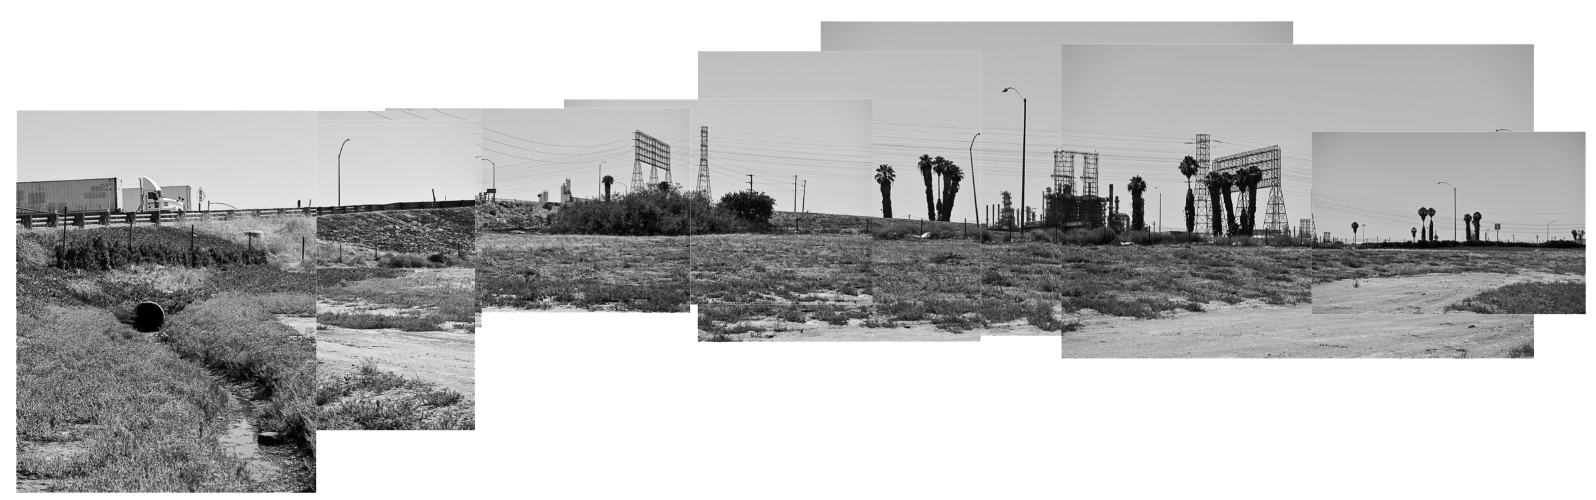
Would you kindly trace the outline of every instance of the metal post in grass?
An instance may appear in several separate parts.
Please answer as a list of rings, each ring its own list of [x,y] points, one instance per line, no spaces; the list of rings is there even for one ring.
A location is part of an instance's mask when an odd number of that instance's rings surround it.
[[[191,233],[190,237],[191,241],[190,252],[189,256],[190,264],[189,262],[190,267],[195,267],[196,262],[195,259],[195,249],[196,245],[195,238],[195,226],[191,224]]]

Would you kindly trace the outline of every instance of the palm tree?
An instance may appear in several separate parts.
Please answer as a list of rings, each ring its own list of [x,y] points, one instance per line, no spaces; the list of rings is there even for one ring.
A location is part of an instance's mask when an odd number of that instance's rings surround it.
[[[951,220],[955,199],[964,176],[961,168],[951,161],[946,161],[942,175],[944,181],[942,211],[940,220],[947,222]]]
[[[1417,239],[1417,235],[1418,229],[1416,228],[1410,228],[1410,234],[1416,243]]]
[[[1217,237],[1223,235],[1223,211],[1221,203],[1221,186],[1223,175],[1215,171],[1211,171],[1205,177],[1203,181],[1209,192],[1211,212],[1210,214],[1212,235]]]
[[[1463,215],[1465,234],[1465,241],[1472,242],[1474,239],[1472,227],[1472,215],[1466,213]]]
[[[614,181],[613,177],[609,175],[605,175],[602,179],[604,190],[604,198],[607,203],[611,200],[611,187]]]
[[[1195,231],[1195,214],[1194,195],[1192,190],[1191,181],[1192,176],[1198,172],[1200,165],[1193,157],[1188,155],[1184,157],[1179,166],[1179,172],[1187,178],[1188,186],[1188,191],[1186,197],[1185,212],[1187,232],[1189,234]]]
[[[1142,193],[1148,188],[1145,182],[1140,176],[1133,176],[1127,184],[1127,190],[1132,194],[1133,198],[1132,230],[1139,231],[1145,230],[1144,223],[1144,209],[1145,203],[1142,197]]]
[[[1477,241],[1481,239],[1481,220],[1482,218],[1481,213],[1477,211],[1473,213],[1474,235],[1475,240]]]
[[[925,192],[928,214],[927,220],[936,220],[932,176],[933,161],[931,157],[923,154],[919,159],[918,163],[918,167],[922,175],[925,187]]]
[[[1357,243],[1357,239],[1356,235],[1357,231],[1360,226],[1358,222],[1354,222],[1350,225],[1354,234],[1354,239],[1353,243],[1355,244]]]
[[[1262,170],[1255,166],[1250,166],[1242,171],[1246,174],[1247,180],[1246,187],[1248,191],[1248,200],[1249,202],[1245,216],[1245,236],[1252,237],[1256,226],[1256,210],[1258,205],[1257,194],[1258,187],[1262,180],[1264,175]]]
[[[892,218],[891,195],[891,185],[896,180],[894,168],[887,164],[881,164],[876,171],[875,180],[879,184],[882,197],[882,203],[883,217],[888,219]]]
[[[1220,188],[1223,195],[1223,199],[1226,212],[1227,235],[1232,236],[1236,236],[1238,226],[1231,193],[1230,188],[1236,184],[1236,176],[1234,172],[1226,172],[1220,175]]]
[[[1438,237],[1433,226],[1435,216],[1437,212],[1435,208],[1431,207],[1426,210],[1429,217],[1429,236],[1432,241],[1438,241]]]
[[[1421,225],[1420,227],[1424,235],[1422,239],[1424,242],[1429,240],[1428,232],[1424,224],[1425,219],[1428,215],[1428,209],[1424,207],[1420,207],[1418,210],[1418,213],[1421,218]]]

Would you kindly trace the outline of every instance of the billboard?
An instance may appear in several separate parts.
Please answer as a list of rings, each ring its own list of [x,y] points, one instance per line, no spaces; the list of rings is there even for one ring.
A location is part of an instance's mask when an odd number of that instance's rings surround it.
[[[668,144],[640,131],[634,131],[634,141],[635,159],[638,164],[647,165],[668,171],[670,170],[670,148]]]

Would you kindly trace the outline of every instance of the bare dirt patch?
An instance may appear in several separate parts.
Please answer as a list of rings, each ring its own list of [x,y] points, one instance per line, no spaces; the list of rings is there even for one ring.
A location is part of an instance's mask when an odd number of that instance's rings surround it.
[[[1321,314],[1473,314],[1465,311],[1447,310],[1448,306],[1483,292],[1516,283],[1535,282],[1570,281],[1584,282],[1584,276],[1525,270],[1519,273],[1443,273],[1385,278],[1346,280],[1315,284],[1312,289],[1313,313]]]
[[[1258,306],[1229,307],[1200,313],[1180,312],[1170,319],[1142,320],[1122,317],[1084,316],[1079,329],[1061,334],[1064,358],[1234,358],[1352,358],[1506,358],[1513,347],[1533,339],[1534,321],[1531,315],[1335,315],[1313,315],[1308,305],[1290,307]]]
[[[391,329],[375,330],[359,330],[333,327],[318,331],[317,342],[318,369],[334,373],[351,372],[368,359],[374,359],[382,369],[407,377],[436,384],[459,392],[469,399],[474,400],[474,334],[448,332],[405,332]]]

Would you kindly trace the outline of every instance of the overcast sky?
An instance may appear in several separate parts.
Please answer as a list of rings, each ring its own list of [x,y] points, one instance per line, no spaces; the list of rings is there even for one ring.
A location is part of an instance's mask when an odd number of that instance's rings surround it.
[[[919,155],[942,156],[960,166],[966,174],[953,209],[953,221],[977,216],[971,186],[971,140],[981,125],[980,52],[699,52],[699,98],[799,98],[872,99],[874,155],[868,174],[859,179],[871,190],[873,203],[880,205],[880,195],[873,178],[875,165],[890,164],[898,178],[892,189],[895,218],[927,217],[923,182],[916,163]],[[982,198],[983,204],[997,202]]]
[[[1481,212],[1483,230],[1502,223],[1501,239],[1535,241],[1537,235],[1544,239],[1549,227],[1552,237],[1568,238],[1570,229],[1585,229],[1584,182],[1585,133],[1577,132],[1347,133],[1314,133],[1315,169],[1313,207],[1321,234],[1327,230],[1336,238],[1351,239],[1351,222],[1360,222],[1359,237],[1411,240],[1410,229],[1419,227],[1418,207],[1436,208],[1435,229],[1442,239],[1453,239],[1455,217],[1457,239],[1463,239],[1461,214]],[[1440,181],[1456,186],[1456,218],[1454,214],[1454,190]],[[1484,236],[1495,239],[1496,233],[1492,230]]]
[[[207,200],[227,203],[242,209],[295,207],[296,200],[308,200],[315,196],[316,174],[315,164],[316,116],[313,111],[18,111],[18,181],[62,180],[116,177],[124,187],[137,187],[137,177],[149,177],[162,186],[188,185],[196,191],[204,189]]]
[[[690,111],[685,108],[583,108],[579,109],[482,109],[482,155],[496,163],[499,197],[507,199],[536,200],[539,193],[548,190],[551,200],[558,200],[560,186],[566,178],[571,180],[575,197],[602,197],[602,176],[612,175],[617,183],[611,190],[622,193],[638,187],[631,186],[634,163],[634,131],[640,131],[667,143],[671,149],[671,181],[691,189],[695,180],[697,164],[681,153],[689,148]],[[650,169],[644,165],[643,182],[649,181]],[[664,181],[667,172],[659,171],[659,180]]]
[[[1199,132],[1213,136],[1212,158],[1272,145],[1280,145],[1284,154],[1284,192],[1289,223],[1295,229],[1309,213],[1312,178],[1312,133],[1316,131],[1531,131],[1533,124],[1533,59],[1530,45],[1327,45],[1225,44],[1211,45],[1062,45],[1063,68],[1090,68],[1067,76],[1061,84],[1063,128],[1085,131],[1076,137],[1065,137],[1065,148],[1100,152],[1100,193],[1114,183],[1119,194],[1130,177],[1140,174],[1149,185],[1149,200],[1164,190],[1164,228],[1182,226],[1185,179],[1176,169],[1183,156],[1195,153],[1191,143]],[[1156,201],[1149,202],[1149,212],[1157,211]],[[1261,204],[1268,194],[1260,190]]]
[[[420,119],[403,112],[385,111],[381,112],[319,112],[317,152],[319,179],[317,190],[317,204],[330,205],[381,204],[399,202],[432,201],[435,192],[437,201],[473,199],[477,192],[476,175],[479,151],[479,124],[461,119]],[[339,152],[342,145],[341,204]],[[385,115],[410,116],[405,119]]]
[[[676,180],[688,189],[696,189],[700,127],[709,126],[709,156],[712,195],[717,198],[725,193],[748,188],[749,174],[754,174],[754,188],[775,197],[778,210],[791,210],[795,199],[810,212],[857,215],[880,215],[880,207],[872,193],[878,193],[873,180],[871,116],[871,101],[862,99],[705,99],[701,100],[565,100],[566,108],[601,107],[644,107],[687,108],[691,110],[690,146],[685,152],[692,176]],[[796,199],[793,193],[793,176],[807,182],[807,195],[801,188]]]
[[[1291,22],[822,22],[822,51],[981,51],[983,112],[982,134],[976,145],[981,176],[990,176],[992,182],[976,184],[983,200],[996,200],[1000,190],[1019,191],[1022,103],[1018,95],[1000,93],[1004,87],[1016,87],[1028,100],[1029,109],[1026,126],[1027,188],[1039,197],[1042,185],[1050,184],[1052,153],[1062,142],[1060,102],[1058,92],[1065,69],[1059,64],[1059,44],[1092,43],[1293,43],[1293,27]]]

